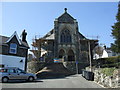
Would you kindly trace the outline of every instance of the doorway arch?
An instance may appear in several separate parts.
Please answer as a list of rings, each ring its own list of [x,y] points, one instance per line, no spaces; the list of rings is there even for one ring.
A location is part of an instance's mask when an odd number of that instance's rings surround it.
[[[68,52],[68,61],[75,61],[75,56],[73,50],[70,49]]]
[[[64,58],[65,54],[65,52],[62,48],[59,52],[59,58]]]

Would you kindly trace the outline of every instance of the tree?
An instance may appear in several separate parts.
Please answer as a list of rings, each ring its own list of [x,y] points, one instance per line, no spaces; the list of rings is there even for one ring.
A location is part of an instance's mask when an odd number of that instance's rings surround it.
[[[119,0],[118,7],[118,12],[116,16],[116,18],[117,22],[113,24],[115,25],[113,26],[112,27],[112,34],[114,41],[115,39],[114,43],[111,44],[111,47],[112,51],[117,52],[115,53],[120,53],[120,2]]]
[[[99,45],[95,47],[94,50],[94,54],[99,54],[97,55],[102,56],[103,52],[103,47]]]

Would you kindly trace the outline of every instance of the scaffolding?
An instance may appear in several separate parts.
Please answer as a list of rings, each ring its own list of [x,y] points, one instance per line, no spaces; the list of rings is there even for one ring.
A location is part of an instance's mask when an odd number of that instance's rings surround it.
[[[33,52],[34,55],[37,60],[39,60],[39,59],[41,55],[41,43],[37,42],[40,40],[41,40],[42,36],[40,35],[35,35],[35,36],[32,40],[32,45],[31,43],[32,47],[32,50],[29,51]]]
[[[42,57],[43,54],[47,54],[48,56],[48,52],[50,52],[48,49],[48,44],[50,41],[54,41],[50,39],[48,39],[40,35],[35,35],[35,38],[32,39],[32,45],[31,43],[32,47],[32,50],[29,51],[33,52],[36,57],[37,60],[40,60]],[[43,46],[47,48],[45,49],[43,49]],[[45,60],[43,60],[43,61],[44,61]],[[42,60],[41,60],[41,61],[42,61]]]

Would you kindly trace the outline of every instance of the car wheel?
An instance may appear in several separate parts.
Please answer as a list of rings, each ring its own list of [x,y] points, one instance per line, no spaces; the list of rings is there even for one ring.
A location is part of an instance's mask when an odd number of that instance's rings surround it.
[[[2,80],[3,83],[9,82],[7,81],[9,80],[8,77],[3,77]]]
[[[31,81],[29,82],[34,81],[34,77],[30,76],[28,79],[28,81]]]

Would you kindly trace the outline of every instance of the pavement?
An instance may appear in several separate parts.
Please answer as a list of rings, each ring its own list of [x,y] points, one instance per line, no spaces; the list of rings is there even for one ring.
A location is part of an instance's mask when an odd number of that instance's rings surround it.
[[[37,79],[37,80],[32,82],[20,81],[11,81],[7,83],[2,83],[2,86],[0,83],[0,87],[5,88],[104,88],[102,87],[93,81],[89,81],[84,78],[83,78],[81,74],[76,75],[78,74],[74,75],[72,75],[67,77],[59,78],[44,79]]]

